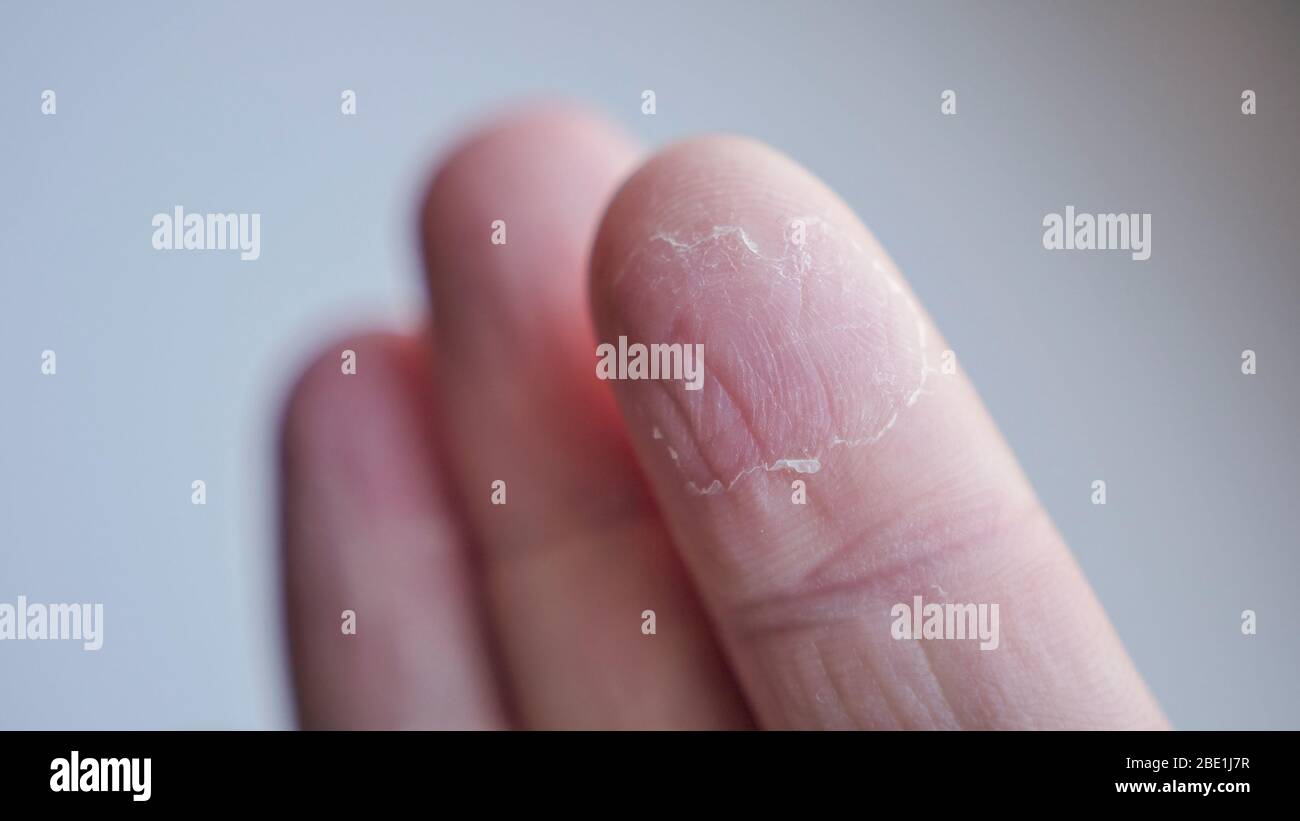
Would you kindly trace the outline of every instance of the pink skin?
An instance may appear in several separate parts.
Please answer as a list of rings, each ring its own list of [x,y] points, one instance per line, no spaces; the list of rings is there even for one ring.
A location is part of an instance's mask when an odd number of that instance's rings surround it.
[[[463,143],[442,165],[427,197],[422,223],[434,317],[432,338],[371,337],[332,346],[298,384],[286,418],[284,511],[289,622],[300,715],[304,726],[973,728],[1164,727],[1166,722],[967,379],[939,370],[945,343],[879,244],[832,192],[789,160],[752,141],[721,136],[687,141],[645,160],[627,139],[590,115],[560,107],[507,117]],[[976,641],[898,641],[890,638],[891,606],[917,595],[931,601],[998,603],[1001,612],[999,649],[981,652]],[[595,346],[623,335],[640,342],[704,344],[704,389],[688,392],[680,381],[598,381]],[[358,375],[340,375],[338,351],[358,349]],[[341,636],[339,613],[357,611],[358,635]],[[507,245],[488,242],[495,218],[507,222]],[[641,612],[656,610],[657,634],[641,634]],[[491,504],[491,485],[507,482],[507,505]],[[804,481],[807,505],[791,504],[794,481]]]

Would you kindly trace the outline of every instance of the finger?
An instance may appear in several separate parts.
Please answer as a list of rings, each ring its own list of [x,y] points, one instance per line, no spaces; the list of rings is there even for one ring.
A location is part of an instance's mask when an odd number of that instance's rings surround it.
[[[387,729],[500,727],[503,719],[477,614],[473,581],[457,527],[446,507],[432,449],[431,370],[425,342],[397,336],[375,335],[346,341],[326,351],[301,377],[290,398],[282,431],[282,515],[285,589],[294,682],[301,724],[308,728]],[[355,354],[355,374],[344,373],[345,351]]]
[[[601,341],[704,344],[703,389],[687,390],[681,380],[628,380],[615,382],[638,452],[758,718],[767,727],[1156,727],[1164,722],[1094,597],[967,380],[937,371],[945,344],[877,242],[840,200],[798,166],[756,142],[709,137],[671,148],[649,162],[624,186],[605,218],[594,252],[592,289]],[[991,637],[991,604],[998,604],[1000,639],[995,650],[982,641],[894,639],[894,604],[914,605],[916,595],[925,603],[982,605]]]
[[[483,558],[484,578],[518,716],[527,727],[693,727],[741,725],[748,719],[690,585],[649,500],[607,386],[596,380],[590,362],[594,346],[586,288],[587,255],[600,212],[638,156],[637,148],[602,122],[570,109],[537,110],[505,119],[471,138],[447,159],[428,194],[424,221],[427,261],[440,351],[439,392],[446,450]],[[655,632],[647,635],[646,611],[656,611]]]

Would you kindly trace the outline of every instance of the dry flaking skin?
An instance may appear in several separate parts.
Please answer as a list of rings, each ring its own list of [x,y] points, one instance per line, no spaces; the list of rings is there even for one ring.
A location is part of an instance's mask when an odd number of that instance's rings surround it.
[[[763,472],[817,473],[840,446],[855,447],[879,441],[923,394],[930,370],[923,317],[880,250],[868,248],[824,215],[801,215],[780,224],[707,224],[650,231],[609,281],[621,305],[656,303],[646,314],[672,318],[666,327],[638,327],[635,316],[625,318],[640,342],[704,343],[705,389],[686,392],[680,382],[660,381],[653,389],[661,394],[651,399],[652,434],[680,472],[687,492],[698,496],[724,493],[752,474]]]

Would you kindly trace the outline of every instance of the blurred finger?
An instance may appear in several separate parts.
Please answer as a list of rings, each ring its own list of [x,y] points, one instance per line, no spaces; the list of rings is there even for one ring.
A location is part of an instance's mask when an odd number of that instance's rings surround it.
[[[289,401],[282,433],[282,515],[285,589],[294,682],[300,720],[305,728],[406,729],[497,728],[504,722],[480,622],[473,579],[456,522],[447,509],[432,447],[431,367],[424,340],[377,334],[342,342],[323,354],[301,377]],[[355,354],[355,374],[343,373],[344,351]]]
[[[594,343],[586,288],[588,251],[603,207],[640,155],[638,148],[604,122],[564,106],[510,116],[478,132],[451,154],[433,182],[425,208],[426,257],[440,352],[441,433],[483,559],[484,579],[517,713],[525,726],[621,728],[745,726],[747,716],[692,587],[673,550],[633,458],[608,387],[596,379],[592,366]]]

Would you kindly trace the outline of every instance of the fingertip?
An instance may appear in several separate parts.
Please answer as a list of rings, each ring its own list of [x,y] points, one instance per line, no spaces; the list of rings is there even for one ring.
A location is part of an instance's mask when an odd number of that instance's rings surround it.
[[[308,362],[301,366],[282,404],[280,428],[284,442],[293,443],[314,432],[313,424],[330,422],[331,414],[355,394],[343,377],[360,375],[357,363],[364,361],[373,366],[363,372],[376,378],[391,374],[396,369],[405,370],[403,363],[413,357],[414,351],[410,339],[392,332],[373,331],[342,335],[317,349]]]
[[[301,371],[284,402],[280,425],[280,444],[284,472],[309,464],[311,470],[354,475],[358,489],[379,493],[392,491],[391,504],[411,496],[388,479],[390,467],[404,463],[402,451],[412,448],[431,448],[434,405],[430,392],[432,366],[426,339],[417,336],[377,331],[342,336],[324,347]]]
[[[920,311],[884,251],[843,201],[805,169],[775,150],[750,138],[716,135],[689,140],[667,148],[637,170],[614,198],[598,233],[592,265],[592,303],[600,341],[613,344],[620,335],[632,342],[703,345],[704,388],[692,391],[673,381],[620,386],[631,407],[649,417],[645,429],[658,428],[688,489],[723,489],[762,467],[815,464],[834,444],[878,436],[915,396],[925,375],[923,327]]]
[[[459,141],[444,157],[427,188],[420,214],[420,232],[435,306],[471,303],[499,313],[502,326],[527,327],[531,317],[570,310],[583,302],[584,271],[598,220],[616,185],[631,171],[642,152],[635,140],[606,118],[568,101],[550,101],[497,114]],[[440,334],[457,321],[456,310],[437,315]]]
[[[447,507],[433,450],[430,349],[422,337],[370,332],[341,338],[324,348],[300,374],[287,399],[281,426],[281,529],[284,606],[300,722],[311,728],[382,728],[499,726],[501,715],[475,600],[476,593],[454,514]]]
[[[792,159],[763,142],[747,136],[720,133],[700,135],[676,142],[651,155],[631,174],[612,199],[602,219],[592,254],[593,279],[598,293],[614,283],[626,272],[624,263],[658,233],[710,233],[716,226],[745,222],[746,235],[754,242],[783,242],[791,220],[802,213],[832,209],[841,218],[850,212],[834,193]]]

